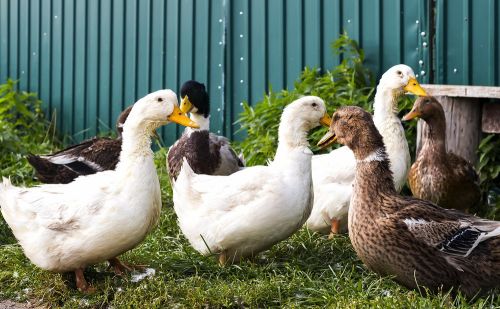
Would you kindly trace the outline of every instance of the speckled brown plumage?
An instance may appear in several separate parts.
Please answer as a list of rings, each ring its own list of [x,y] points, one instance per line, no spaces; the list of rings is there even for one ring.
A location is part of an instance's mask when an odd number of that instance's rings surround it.
[[[72,146],[53,154],[40,156],[38,155],[29,155],[27,158],[29,162],[35,169],[38,180],[44,183],[69,183],[79,176],[93,174],[100,171],[109,170],[113,170],[118,162],[122,143],[121,136],[123,124],[128,116],[133,106],[130,106],[120,114],[116,124],[116,127],[119,137],[115,139],[100,137],[95,137]]]
[[[421,97],[416,100],[413,108],[406,119],[414,117],[419,117],[426,121],[428,127],[422,148],[410,170],[408,177],[409,185],[414,196],[423,199],[431,201],[442,207],[463,210],[467,210],[471,207],[476,205],[480,200],[479,178],[472,165],[464,159],[450,152],[446,152],[446,125],[444,112],[442,107],[436,99],[431,97]]]
[[[380,135],[374,125],[370,115],[358,107],[346,107],[338,110],[334,115],[330,131],[336,134],[339,142],[351,148],[355,155],[357,162],[354,190],[349,213],[349,234],[354,248],[361,260],[372,270],[384,276],[394,276],[396,281],[410,288],[424,286],[433,291],[453,289],[459,290],[469,297],[485,292],[500,285],[500,222],[483,219],[454,210],[444,209],[428,201],[410,197],[404,197],[397,194],[393,183],[386,152]]]
[[[229,175],[241,169],[244,165],[241,159],[239,158],[231,147],[227,138],[208,132],[209,114],[210,109],[209,98],[204,85],[196,81],[191,80],[184,83],[181,89],[181,98],[188,97],[193,106],[191,113],[197,117],[195,121],[202,121],[206,128],[202,128],[195,130],[188,128],[175,144],[170,148],[167,157],[167,164],[170,178],[175,181],[179,173],[183,163],[184,156],[193,170],[196,174],[221,175]]]

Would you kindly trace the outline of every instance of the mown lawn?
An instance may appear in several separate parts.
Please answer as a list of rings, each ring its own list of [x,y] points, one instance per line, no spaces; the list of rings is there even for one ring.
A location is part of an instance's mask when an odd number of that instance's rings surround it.
[[[386,278],[382,278],[366,269],[357,257],[351,246],[347,236],[340,236],[331,240],[303,229],[290,238],[255,258],[237,265],[220,267],[214,258],[201,256],[191,248],[177,227],[169,192],[169,185],[164,165],[164,152],[159,152],[157,160],[163,191],[164,205],[160,224],[141,246],[122,256],[123,260],[135,264],[146,264],[155,270],[155,275],[133,283],[131,274],[121,278],[115,276],[104,264],[88,267],[85,278],[97,289],[96,293],[89,295],[82,294],[75,289],[72,275],[53,274],[42,270],[31,264],[13,238],[4,222],[0,219],[0,299],[9,299],[21,302],[28,300],[57,307],[111,307],[115,308],[132,307],[175,307],[186,308],[209,307],[316,307],[361,308],[366,307],[389,308],[399,307],[410,308],[472,307],[477,308],[489,308],[500,307],[500,293],[469,303],[460,296],[452,297],[445,293],[432,296],[424,296],[418,291],[409,291]]]

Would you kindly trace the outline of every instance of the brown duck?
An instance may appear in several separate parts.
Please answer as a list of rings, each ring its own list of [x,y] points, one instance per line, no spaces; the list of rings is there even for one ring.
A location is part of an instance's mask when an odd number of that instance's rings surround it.
[[[114,170],[119,160],[122,142],[121,134],[123,125],[133,107],[131,105],[121,113],[117,120],[116,127],[119,137],[115,139],[102,137],[96,137],[89,139],[53,154],[45,155],[29,155],[27,159],[30,164],[35,168],[38,180],[44,183],[56,184],[61,183],[63,184],[71,182],[76,178],[82,175],[87,175],[106,170]]]
[[[337,139],[340,143],[347,145],[353,152],[357,161],[353,195],[348,219],[349,235],[354,248],[361,260],[372,270],[384,276],[394,276],[396,281],[410,288],[425,287],[432,291],[447,290],[451,289],[458,290],[470,297],[500,286],[500,222],[487,220],[457,211],[442,208],[428,201],[398,195],[395,189],[383,140],[373,123],[371,115],[358,107],[346,107],[338,110],[333,116],[329,132],[323,137],[319,144],[324,147]]]
[[[408,180],[411,191],[415,197],[431,201],[442,207],[451,208],[467,211],[472,206],[476,205],[480,200],[479,177],[471,164],[461,157],[446,151],[446,122],[443,109],[439,102],[433,97],[421,97],[416,100],[412,109],[402,120],[408,120],[418,117],[423,119],[428,125],[428,130],[423,134],[426,134],[422,148],[409,172]]]
[[[201,127],[198,129],[186,129],[183,134],[169,150],[167,157],[168,172],[171,180],[175,181],[180,171],[183,164],[183,158],[185,157],[194,172],[198,174],[217,175],[229,175],[244,168],[244,164],[231,147],[228,138],[209,132],[209,118],[210,110],[209,97],[204,84],[191,80],[184,83],[181,88],[181,102],[180,109],[185,113],[190,112],[190,118],[197,123]]]

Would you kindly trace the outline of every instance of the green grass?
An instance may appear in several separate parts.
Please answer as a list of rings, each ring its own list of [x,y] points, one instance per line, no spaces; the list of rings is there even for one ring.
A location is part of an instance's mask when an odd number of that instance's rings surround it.
[[[418,291],[408,290],[396,284],[389,278],[382,278],[365,268],[354,252],[347,236],[339,236],[332,240],[304,229],[255,258],[236,265],[220,267],[214,258],[201,256],[191,248],[177,226],[170,196],[171,192],[165,168],[165,150],[160,150],[156,155],[164,202],[162,216],[158,226],[142,245],[122,256],[123,260],[135,264],[146,264],[155,269],[156,274],[137,283],[131,282],[131,276],[116,277],[104,263],[87,268],[85,274],[88,281],[98,290],[89,296],[75,290],[73,275],[54,274],[40,269],[30,263],[12,237],[6,224],[0,225],[0,298],[22,302],[28,300],[58,307],[90,307],[99,308],[111,306],[115,308],[134,307],[175,307],[186,308],[209,307],[311,307],[358,308],[372,307],[385,308],[403,307],[422,308],[439,307],[462,308],[468,307],[483,308],[500,307],[500,294],[492,295],[486,298],[482,298],[471,304],[461,297],[451,297],[447,293],[423,297]]]

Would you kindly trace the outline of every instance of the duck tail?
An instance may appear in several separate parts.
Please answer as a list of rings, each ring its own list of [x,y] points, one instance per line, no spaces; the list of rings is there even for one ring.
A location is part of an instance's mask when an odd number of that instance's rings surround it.
[[[0,183],[0,192],[2,192],[8,187],[12,186],[12,184],[10,178],[2,177],[2,183]]]
[[[31,166],[34,168],[36,176],[38,180],[44,183],[68,183],[63,181],[59,181],[58,176],[62,174],[64,168],[66,167],[59,165],[53,163],[45,157],[40,156],[32,154],[27,155],[27,159]]]
[[[183,159],[183,163],[179,172],[179,174],[175,183],[182,182],[190,183],[190,179],[195,175],[195,173],[189,164],[186,158],[184,156]]]
[[[180,170],[178,177],[173,186],[174,196],[174,203],[175,205],[177,200],[183,200],[183,209],[187,206],[185,201],[188,200],[193,201],[198,197],[199,193],[194,189],[193,180],[197,174],[193,171],[186,158],[183,158],[183,163]]]
[[[0,208],[2,208],[2,206],[5,202],[6,195],[8,188],[12,187],[12,182],[11,184],[10,178],[2,177],[2,181],[0,184]]]

